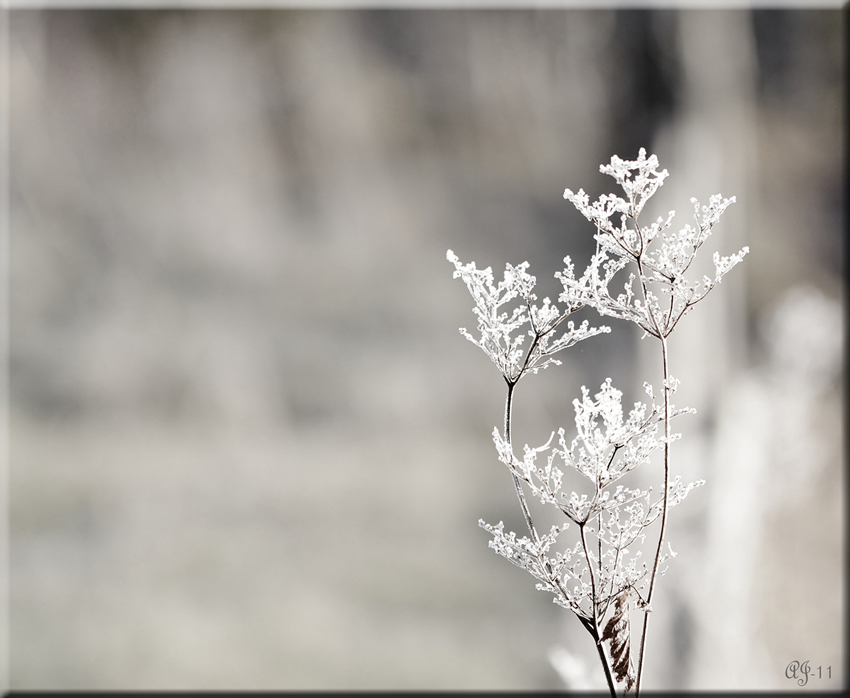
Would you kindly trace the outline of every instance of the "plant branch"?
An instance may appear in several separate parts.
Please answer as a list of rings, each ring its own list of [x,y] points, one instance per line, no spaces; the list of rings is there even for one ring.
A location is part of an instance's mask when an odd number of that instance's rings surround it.
[[[523,515],[530,533],[536,545],[540,543],[540,539],[533,522],[523,490],[519,479],[515,473],[511,472],[513,482]],[[505,379],[508,387],[505,406],[504,429],[504,439],[513,453],[511,437],[511,418],[514,388],[515,390],[516,382]]]
[[[635,698],[639,698],[644,664],[649,614],[651,610],[651,603],[655,587],[666,527],[668,511],[669,481],[670,465],[670,423],[671,419],[670,398],[671,387],[669,379],[668,350],[666,337],[661,338],[664,388],[665,428],[664,459],[664,487],[662,504],[661,527],[652,570],[645,608],[635,689]]]
[[[592,561],[588,549],[585,532],[586,521],[579,524],[581,540],[591,580],[592,594],[592,606],[591,610],[592,620],[592,626],[586,625],[587,629],[590,631],[596,645],[604,670],[608,685],[612,698],[616,698],[616,687],[610,669],[608,660],[605,654],[599,630],[599,620],[597,614],[597,599],[595,578]]]
[[[564,271],[555,274],[565,288],[558,300],[568,303],[563,313],[545,297],[542,306],[533,305],[535,278],[528,273],[529,262],[506,266],[503,281],[495,283],[491,268],[477,269],[474,262],[463,264],[450,249],[446,255],[474,298],[480,340],[461,327],[461,334],[483,350],[500,370],[507,384],[503,433],[493,429],[493,439],[501,461],[508,466],[530,538],[479,521],[492,536],[489,547],[539,580],[538,589],[555,593],[555,602],[573,611],[595,643],[611,695],[616,698],[618,681],[639,698],[644,670],[649,615],[660,568],[668,556],[663,554],[669,509],[680,502],[698,482],[671,488],[671,418],[690,410],[674,410],[670,399],[677,386],[669,371],[668,339],[680,320],[749,252],[746,247],[728,258],[714,253],[715,279],[704,278],[703,290],[683,277],[723,211],[735,200],[713,195],[701,214],[698,202],[693,198],[698,231],[688,225],[675,234],[665,235],[675,212],[642,230],[638,220],[644,205],[668,176],[656,159],[641,148],[635,161],[613,157],[600,171],[613,177],[628,196],[603,195],[592,203],[584,190],[563,193],[588,220],[596,224],[596,251],[583,275],[577,277],[569,256]],[[586,304],[602,315],[630,321],[662,343],[663,413],[649,384],[643,383],[653,405],[647,417],[645,404],[638,402],[625,418],[621,394],[607,377],[594,399],[583,385],[581,399],[573,400],[577,436],[568,446],[563,429],[544,466],[536,464],[537,455],[550,449],[551,440],[536,449],[526,445],[524,458],[518,461],[512,447],[511,420],[516,385],[523,376],[559,362],[547,357],[610,328],[603,326],[589,329],[587,320],[553,340],[554,332],[568,316]],[[523,483],[545,504],[553,505],[580,528],[580,541],[549,558],[549,550],[568,522],[541,536],[534,525]],[[663,445],[663,494],[653,502],[652,490],[610,485],[642,463],[650,463],[650,456]],[[594,496],[562,491],[563,472],[556,464],[558,458],[595,483]],[[637,562],[643,551],[628,550],[660,516],[660,529],[651,567]],[[630,608],[644,612],[636,674],[631,662]],[[614,297],[607,288],[617,274],[632,263],[636,265],[640,289],[634,292],[635,273],[630,273],[623,293]],[[519,297],[525,304],[507,311],[502,307]],[[653,252],[648,251],[654,240],[660,241]],[[528,349],[522,352],[522,343],[530,338]],[[619,214],[619,227],[610,221]],[[657,435],[663,420],[663,438]]]

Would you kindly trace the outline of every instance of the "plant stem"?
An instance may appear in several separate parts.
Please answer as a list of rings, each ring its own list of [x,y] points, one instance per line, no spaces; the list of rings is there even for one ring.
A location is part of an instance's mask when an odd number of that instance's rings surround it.
[[[612,698],[616,698],[616,688],[604,650],[600,637],[597,612],[597,596],[595,578],[592,563],[587,545],[585,531],[586,522],[579,524],[580,530],[581,540],[591,579],[592,595],[592,626],[586,626],[591,633],[597,648],[604,670],[609,689],[611,693]]]
[[[609,667],[608,660],[604,652],[602,642],[599,638],[598,628],[596,628],[591,633],[604,669],[606,679],[611,696],[611,698],[616,698],[617,695],[615,683]]]
[[[616,687],[600,637],[596,612],[596,601],[595,584],[590,557],[588,556],[584,529],[584,524],[581,524],[581,535],[592,583],[594,590],[593,597],[592,620],[579,618],[592,637],[602,663],[606,679],[612,698],[616,698]],[[519,478],[512,472],[512,478],[525,520],[534,541],[539,544],[540,539],[533,522]],[[512,452],[511,429],[511,420],[513,397],[516,381],[506,380],[508,388],[505,406],[504,431],[504,438]],[[561,586],[560,580],[554,580],[557,585]]]
[[[533,522],[519,478],[512,471],[511,475],[524,518],[534,541],[539,544],[540,540]],[[508,387],[505,408],[504,431],[504,439],[513,452],[511,437],[511,415],[514,389],[516,385],[516,381],[513,382],[506,380]]]
[[[665,430],[664,459],[664,476],[661,527],[650,580],[640,644],[640,650],[635,688],[635,698],[639,698],[643,671],[647,634],[648,620],[661,556],[668,513],[668,489],[669,491],[671,417],[670,394],[667,337],[661,336],[664,388]]]

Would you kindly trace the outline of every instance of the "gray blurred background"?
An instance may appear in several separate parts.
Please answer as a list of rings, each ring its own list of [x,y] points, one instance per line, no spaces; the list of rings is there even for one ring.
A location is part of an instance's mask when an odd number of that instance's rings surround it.
[[[793,659],[824,667],[805,689],[843,686],[843,439],[842,31],[839,11],[596,11],[12,11],[10,24],[11,142],[11,683],[13,689],[588,688],[604,686],[588,634],[523,572],[492,553],[477,520],[522,527],[508,473],[496,459],[489,433],[501,421],[504,384],[494,366],[456,330],[474,324],[471,299],[444,256],[447,247],[482,266],[529,261],[544,295],[558,295],[554,273],[570,253],[582,269],[593,249],[592,228],[562,197],[564,188],[611,191],[598,164],[648,148],[671,173],[650,214],[677,209],[679,226],[690,220],[690,196],[737,195],[707,247],[727,255],[748,244],[752,252],[674,335],[672,372],[683,381],[677,403],[699,408],[680,422],[673,467],[686,478],[709,481],[671,514],[670,541],[679,555],[660,582],[648,649],[646,688],[793,688],[784,670]],[[539,445],[559,426],[571,427],[573,397],[609,377],[636,400],[643,380],[658,381],[657,345],[615,322],[613,334],[588,341],[521,388],[516,406],[516,442]],[[661,476],[644,465],[647,484]]]

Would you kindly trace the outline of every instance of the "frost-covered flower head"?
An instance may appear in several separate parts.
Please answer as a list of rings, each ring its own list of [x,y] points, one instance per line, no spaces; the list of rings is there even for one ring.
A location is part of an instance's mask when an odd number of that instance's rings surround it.
[[[586,320],[577,327],[571,319],[557,337],[555,331],[567,317],[587,304],[590,298],[586,281],[576,281],[572,274],[572,266],[567,258],[565,271],[555,276],[571,279],[574,283],[559,298],[566,305],[562,311],[546,297],[540,306],[535,303],[537,296],[533,291],[537,280],[527,272],[529,264],[524,262],[516,266],[507,263],[502,281],[495,285],[491,267],[479,270],[474,262],[464,265],[452,251],[448,250],[447,259],[455,265],[454,278],[461,278],[466,284],[475,302],[473,310],[478,320],[479,338],[475,338],[463,327],[460,333],[485,352],[496,365],[509,383],[516,383],[525,372],[534,372],[553,364],[560,364],[552,355],[587,338],[610,331],[607,326],[591,327]],[[528,336],[529,342],[527,351],[524,343]]]
[[[668,175],[667,170],[659,170],[658,158],[641,148],[637,160],[629,161],[613,156],[609,165],[601,165],[600,171],[613,177],[625,192],[625,198],[612,194],[602,195],[593,203],[581,188],[577,194],[566,188],[564,195],[597,229],[596,238],[598,250],[589,267],[590,278],[582,281],[591,288],[589,301],[601,314],[628,320],[637,324],[648,334],[661,338],[669,336],[678,322],[700,300],[706,296],[749,251],[747,246],[731,256],[713,255],[715,273],[713,278],[705,276],[699,281],[688,281],[685,276],[697,252],[709,237],[713,227],[736,197],[724,198],[718,194],[711,196],[706,206],[693,199],[695,227],[688,223],[676,233],[667,233],[675,215],[675,210],[648,225],[641,226],[638,219],[646,203],[656,192]],[[624,286],[624,293],[614,296],[608,290],[614,276],[631,262],[636,266]],[[636,292],[633,287],[636,279],[642,292]]]

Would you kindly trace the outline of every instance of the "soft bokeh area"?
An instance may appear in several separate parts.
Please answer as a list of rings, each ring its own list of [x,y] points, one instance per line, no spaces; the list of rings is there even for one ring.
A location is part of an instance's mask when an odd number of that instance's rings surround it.
[[[570,254],[582,270],[593,250],[593,229],[562,196],[565,188],[608,193],[614,183],[597,169],[614,154],[632,159],[643,145],[671,172],[649,215],[677,209],[679,226],[691,220],[690,196],[736,195],[705,252],[752,252],[673,335],[671,372],[683,382],[676,403],[699,409],[680,423],[673,468],[685,478],[708,481],[670,514],[669,539],[678,556],[659,583],[647,653],[646,688],[797,688],[784,672],[793,659],[824,667],[803,689],[843,687],[843,366],[842,29],[839,11],[643,11],[610,9],[517,11],[175,11],[15,10],[10,17],[11,143],[11,687],[15,689],[539,689],[605,687],[593,645],[577,621],[535,588],[531,577],[490,551],[478,518],[521,531],[522,521],[507,470],[499,463],[489,434],[502,418],[505,383],[483,353],[457,333],[473,326],[472,300],[446,260],[447,248],[482,267],[529,261],[543,295],[558,296],[554,274]],[[661,370],[656,344],[615,321],[612,334],[588,340],[521,387],[515,407],[515,441],[539,446],[558,426],[571,427],[573,398],[609,377],[633,399]],[[659,483],[660,469],[649,464],[643,483]]]

